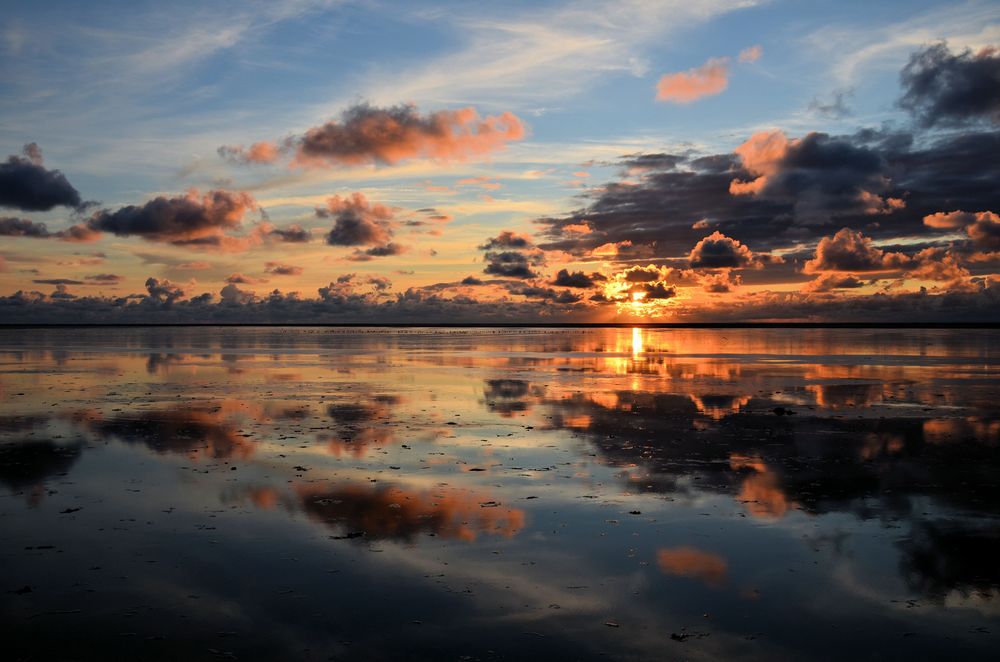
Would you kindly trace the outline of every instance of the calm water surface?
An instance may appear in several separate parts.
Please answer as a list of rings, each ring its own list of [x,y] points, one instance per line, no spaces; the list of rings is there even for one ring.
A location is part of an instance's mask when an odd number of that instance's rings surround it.
[[[0,330],[0,655],[5,659],[614,659],[924,659],[993,657],[1000,640],[1000,331],[526,329],[512,330],[369,330],[244,328]]]

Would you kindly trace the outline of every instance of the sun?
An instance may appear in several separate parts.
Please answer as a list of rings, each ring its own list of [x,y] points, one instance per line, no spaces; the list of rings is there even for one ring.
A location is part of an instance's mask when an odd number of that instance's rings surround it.
[[[647,293],[643,291],[634,291],[631,295],[631,299],[633,303],[638,303],[643,301],[646,297]]]

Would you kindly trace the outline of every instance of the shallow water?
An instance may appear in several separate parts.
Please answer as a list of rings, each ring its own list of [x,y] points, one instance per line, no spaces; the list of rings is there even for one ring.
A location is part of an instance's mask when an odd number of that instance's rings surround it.
[[[991,656],[1000,642],[1000,332],[987,330],[311,329],[301,328],[0,329],[0,630],[4,659],[629,659],[924,659]]]

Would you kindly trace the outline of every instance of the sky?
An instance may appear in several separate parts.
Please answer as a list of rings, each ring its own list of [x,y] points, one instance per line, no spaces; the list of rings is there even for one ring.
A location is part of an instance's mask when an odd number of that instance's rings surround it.
[[[481,3],[278,0],[264,2],[7,2],[0,28],[0,322],[521,322],[1000,321],[1000,6],[996,2],[723,0]]]

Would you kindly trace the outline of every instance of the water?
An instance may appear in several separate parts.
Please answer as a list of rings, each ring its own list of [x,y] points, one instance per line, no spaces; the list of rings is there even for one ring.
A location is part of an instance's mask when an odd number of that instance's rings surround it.
[[[0,630],[4,659],[665,659],[924,659],[991,656],[1000,632],[1000,378],[1000,333],[988,330],[875,330],[421,329],[139,328],[0,330]]]

